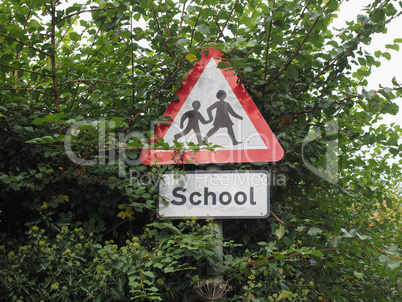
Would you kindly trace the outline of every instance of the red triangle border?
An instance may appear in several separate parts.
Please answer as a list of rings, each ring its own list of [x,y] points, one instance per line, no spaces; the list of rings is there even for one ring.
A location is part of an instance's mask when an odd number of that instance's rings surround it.
[[[141,152],[140,159],[142,163],[146,165],[155,164],[160,165],[164,164],[211,163],[215,164],[230,163],[255,162],[272,162],[279,161],[284,155],[284,151],[258,109],[233,70],[225,69],[221,69],[221,71],[236,96],[268,149],[253,149],[217,150],[215,152],[205,150],[195,153],[185,152],[181,154],[174,151],[163,151],[152,149],[145,149]],[[195,63],[193,68],[190,72],[180,88],[177,92],[178,100],[172,101],[163,116],[170,116],[172,119],[166,123],[157,125],[155,129],[155,138],[159,137],[163,138],[175,118],[192,90],[212,57],[218,65],[223,55],[220,51],[213,49],[207,49],[208,55],[202,54],[201,60]]]

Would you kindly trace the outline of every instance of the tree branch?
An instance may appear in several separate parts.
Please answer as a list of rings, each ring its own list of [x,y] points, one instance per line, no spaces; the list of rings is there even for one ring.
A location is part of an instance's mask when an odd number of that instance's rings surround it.
[[[58,81],[57,77],[56,60],[56,43],[55,39],[56,33],[56,4],[52,2],[51,11],[51,44],[54,51],[54,53],[50,56],[53,75],[52,77],[53,81],[53,87],[56,93],[54,98],[56,109],[59,110],[60,108],[59,96],[58,91]]]
[[[216,41],[217,43],[222,34],[223,37],[223,32],[225,29],[228,23],[231,18],[236,7],[238,3],[238,0],[235,1],[237,2],[235,2],[231,11],[228,18],[227,19],[224,25],[220,31],[220,33]],[[226,39],[225,40],[226,42]]]
[[[268,35],[267,42],[265,58],[264,75],[264,81],[267,81],[267,77],[268,63],[268,53],[270,45],[271,31],[272,31],[273,17],[272,20],[270,22]],[[266,88],[264,85],[263,92],[263,97],[265,97],[265,92],[266,92],[265,88]],[[273,7],[275,7],[276,1],[275,3],[275,0],[273,2]]]
[[[0,36],[2,36],[8,39],[12,39],[19,43],[24,45],[30,48],[47,56],[50,56],[50,54],[39,49],[33,46],[19,40],[19,39],[11,37],[5,35],[0,33]]]
[[[277,215],[276,216],[272,210],[270,210],[270,212],[274,217],[280,224],[285,224]]]
[[[215,23],[216,24],[218,29],[220,33],[216,41],[217,43],[218,41],[220,36],[224,36],[223,37],[226,43],[227,41],[219,24],[215,17],[215,15],[213,15],[212,18]],[[209,35],[209,33],[206,38],[206,41],[208,41]],[[212,9],[209,4],[208,7],[209,8],[212,10]],[[216,13],[218,12],[218,8],[215,12]]]
[[[203,2],[201,3],[199,12],[197,18],[193,27],[193,29],[191,35],[189,48],[191,48],[192,47],[194,34],[197,24],[201,14],[202,8],[204,4],[205,0],[203,0]]]
[[[138,117],[150,104],[156,97],[161,89],[164,87],[169,80],[170,78],[179,67],[183,61],[187,53],[185,55],[184,53],[182,57],[180,60],[176,65],[174,69],[171,71],[151,97],[142,107],[136,114],[132,119],[121,131],[121,133],[125,131]]]
[[[76,15],[87,12],[102,11],[124,7],[127,7],[124,5],[122,6],[111,7],[103,8],[91,9],[87,10],[83,10],[78,12],[72,13],[68,15],[67,16],[62,18],[55,23],[57,24],[64,20],[69,18],[75,15]]]
[[[165,0],[166,16],[167,28],[169,39],[171,36],[169,24],[168,9],[167,4],[167,0]]]
[[[402,12],[399,12],[398,14],[385,21],[385,22],[377,27],[372,31],[371,31],[362,38],[360,40],[361,33],[358,34],[356,38],[356,42],[344,52],[338,56],[326,66],[322,69],[320,73],[319,73],[311,80],[297,92],[301,92],[305,89],[309,87],[311,83],[312,83],[334,64],[342,58],[360,43],[366,39],[371,35],[375,33],[376,33],[376,31],[383,27],[394,19],[402,15]],[[370,23],[368,22],[362,27],[364,28]]]
[[[83,82],[100,82],[109,83],[115,85],[131,85],[127,83],[119,83],[105,80],[99,79],[79,79],[77,80],[72,80],[61,83],[60,86],[63,85],[70,84],[68,83]]]
[[[55,95],[47,92],[46,92],[34,89],[28,88],[0,88],[0,90],[19,91],[17,90],[32,92],[30,91],[41,93],[39,94],[53,95],[51,96]]]
[[[283,256],[283,254],[279,254],[275,255],[272,255],[265,257],[259,259],[254,261],[249,261],[248,263],[250,266],[263,260],[267,260],[270,259],[269,262],[270,263],[282,260],[282,259],[275,258],[275,257],[280,255]],[[305,254],[307,253],[304,253],[299,252],[297,253],[292,253],[285,256],[285,259],[287,259]],[[334,248],[329,248],[331,249],[327,249],[317,250],[321,252],[331,251],[335,251],[338,249]],[[232,271],[225,273],[225,275],[229,275],[239,271],[241,269],[239,268]],[[263,265],[262,263],[260,266]],[[269,258],[274,258],[272,259]]]
[[[289,59],[285,65],[276,76],[265,84],[264,87],[268,86],[275,81],[284,73],[287,68],[291,63],[300,51],[301,49],[304,45],[315,26],[318,22],[320,18],[321,17],[317,17],[314,23],[311,27],[309,31],[302,42],[297,49],[292,55]]]
[[[109,73],[119,61],[124,54],[125,54],[127,49],[130,46],[127,46],[118,57],[113,64],[104,74],[100,81],[102,82],[103,80]],[[99,86],[95,84],[92,90],[85,99],[78,107],[77,110],[86,102],[91,95],[94,90]],[[88,112],[90,112],[92,110],[93,106],[87,111]],[[71,116],[73,115],[72,113]]]
[[[170,57],[174,58],[174,56],[170,51],[166,41],[163,35],[163,30],[162,30],[157,16],[153,5],[152,1],[150,2],[152,10],[152,11],[154,15],[154,18],[158,28],[160,34],[165,46],[167,52],[170,56]]]
[[[182,13],[181,14],[179,27],[178,32],[177,38],[179,39],[180,37],[180,35],[182,27],[184,13],[186,5],[187,0],[185,1],[184,1],[182,9]]]
[[[54,75],[49,75],[38,72],[25,69],[13,66],[2,64],[0,62],[0,66],[1,66],[17,70],[19,70],[27,72],[36,74],[41,75],[43,76],[52,78],[53,76]]]

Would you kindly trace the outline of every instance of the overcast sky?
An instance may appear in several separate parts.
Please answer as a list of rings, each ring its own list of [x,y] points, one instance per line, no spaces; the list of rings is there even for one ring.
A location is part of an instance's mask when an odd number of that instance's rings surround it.
[[[378,90],[381,84],[384,87],[389,87],[393,86],[391,81],[394,76],[399,83],[402,83],[402,73],[401,69],[402,65],[402,43],[400,53],[393,50],[387,50],[391,55],[391,60],[387,60],[384,58],[380,58],[381,66],[377,68],[373,68],[372,73],[368,79],[368,89]],[[373,36],[371,45],[362,45],[363,49],[374,54],[375,50],[386,51],[385,44],[393,44],[394,39],[398,38],[402,38],[402,17],[398,17],[388,24],[388,30],[387,34],[377,34]],[[346,25],[345,21],[355,21],[357,16],[361,10],[363,6],[367,4],[365,0],[349,0],[349,2],[345,2],[341,5],[341,9],[338,13],[338,19],[336,20],[335,27],[343,27]],[[390,124],[394,122],[402,126],[402,108],[399,109],[398,115],[394,116],[388,114],[384,116],[384,119],[382,123]],[[399,106],[402,107],[402,99],[400,98],[396,101]],[[400,11],[399,4],[395,3],[396,7]],[[365,12],[361,12],[361,14],[365,14]]]

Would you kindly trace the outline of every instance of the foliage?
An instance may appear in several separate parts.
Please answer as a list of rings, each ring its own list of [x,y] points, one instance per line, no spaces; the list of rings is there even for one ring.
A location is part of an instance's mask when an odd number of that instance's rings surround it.
[[[2,300],[23,301],[118,301],[134,299],[161,300],[166,297],[179,295],[181,288],[191,285],[196,278],[189,278],[189,271],[197,271],[197,267],[202,267],[215,256],[211,246],[219,241],[214,235],[212,223],[199,227],[193,219],[176,227],[170,222],[162,222],[154,229],[147,228],[140,237],[133,237],[120,247],[111,240],[101,244],[97,243],[93,233],[87,233],[81,228],[70,229],[64,225],[59,232],[52,232],[48,235],[46,230],[34,226],[27,232],[28,240],[25,245],[15,246],[12,242],[0,247],[2,255],[1,286],[7,290],[0,293]],[[187,280],[187,282],[180,282],[181,278]],[[233,245],[227,242],[226,246]],[[191,262],[185,261],[191,258]]]
[[[382,115],[398,113],[397,99],[401,94],[400,79],[394,78],[391,86],[369,91],[367,79],[373,69],[381,66],[380,58],[389,59],[394,51],[399,51],[401,38],[386,46],[387,50],[368,53],[363,47],[387,32],[386,25],[402,14],[401,3],[390,0],[368,0],[363,11],[341,29],[331,27],[341,2],[334,0],[284,1],[239,0],[153,1],[136,0],[92,1],[63,4],[59,1],[5,0],[0,3],[0,210],[2,251],[0,296],[7,300],[127,300],[196,301],[193,285],[211,273],[205,269],[214,262],[219,274],[234,287],[226,296],[230,301],[300,301],[304,300],[339,301],[396,301],[400,294],[401,235],[400,144],[401,127],[378,125]],[[157,185],[158,177],[168,170],[203,169],[192,165],[142,166],[138,160],[141,150],[147,147],[154,123],[163,119],[163,114],[178,88],[203,51],[211,47],[223,51],[226,60],[218,67],[233,68],[285,150],[285,157],[279,163],[226,165],[224,169],[267,169],[274,176],[283,176],[287,181],[271,188],[272,214],[268,219],[226,221],[222,244],[215,237],[210,222],[166,221],[156,216]],[[224,244],[224,260],[215,259],[212,245]],[[180,144],[168,146],[159,140],[159,147],[181,148]]]

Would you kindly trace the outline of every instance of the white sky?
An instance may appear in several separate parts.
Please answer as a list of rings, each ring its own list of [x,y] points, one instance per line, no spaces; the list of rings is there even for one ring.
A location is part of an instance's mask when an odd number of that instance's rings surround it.
[[[375,50],[388,51],[391,55],[391,60],[388,61],[384,58],[380,57],[381,66],[377,68],[374,67],[371,74],[368,79],[368,86],[366,90],[374,89],[375,90],[379,89],[380,85],[384,87],[393,87],[392,78],[395,77],[398,83],[402,83],[402,73],[401,69],[402,65],[402,44],[400,44],[401,49],[399,53],[391,49],[386,50],[385,44],[393,44],[394,39],[398,38],[402,38],[402,17],[400,17],[395,19],[387,25],[388,29],[387,34],[376,34],[372,37],[372,41],[370,45],[361,45],[363,49],[374,54]],[[340,28],[346,25],[346,21],[355,21],[362,8],[367,4],[365,0],[350,0],[341,4],[341,9],[338,13],[338,19],[336,20],[335,27]],[[383,121],[380,123],[390,124],[394,122],[402,127],[402,100],[400,97],[396,102],[400,107],[398,114],[395,116],[389,114],[385,115]],[[400,5],[395,2],[394,7],[398,9]],[[366,14],[363,10],[360,14]]]

